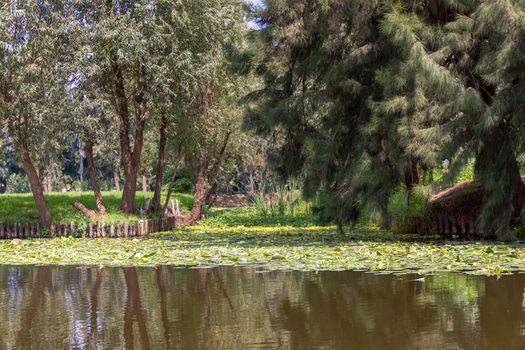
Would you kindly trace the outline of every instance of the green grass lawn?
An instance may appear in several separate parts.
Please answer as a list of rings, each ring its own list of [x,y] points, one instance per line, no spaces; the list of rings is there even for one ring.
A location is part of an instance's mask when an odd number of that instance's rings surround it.
[[[180,228],[173,231],[153,234],[142,238],[114,239],[61,238],[0,241],[0,264],[15,264],[101,265],[106,266],[148,266],[167,265],[208,267],[218,265],[252,266],[270,270],[274,269],[317,271],[364,270],[380,273],[392,273],[396,274],[413,273],[425,274],[445,271],[489,275],[494,275],[525,270],[525,244],[516,243],[474,242],[462,243],[441,241],[422,237],[397,235],[384,231],[361,228],[347,228],[344,235],[337,232],[335,226],[317,226],[310,217],[261,217],[254,208],[213,209],[209,213],[209,218],[191,227]]]
[[[45,197],[54,222],[65,221],[65,222],[78,221],[86,221],[85,217],[75,209],[71,205],[74,200],[78,200],[91,209],[96,209],[95,199],[92,192],[71,192],[61,193],[57,192],[55,193],[46,193]],[[25,194],[0,194],[0,222],[5,223],[17,223],[38,222],[39,218],[32,194],[29,193]],[[121,192],[102,192],[104,203],[108,211],[108,220],[121,220],[125,219],[132,220],[138,219],[138,216],[126,215],[119,211]],[[171,199],[178,199],[182,208],[187,209],[191,207],[193,203],[193,196],[190,194],[183,194],[177,193],[172,195]],[[136,197],[136,202],[137,208],[142,207],[146,199],[150,199],[154,196],[152,192],[137,192]]]

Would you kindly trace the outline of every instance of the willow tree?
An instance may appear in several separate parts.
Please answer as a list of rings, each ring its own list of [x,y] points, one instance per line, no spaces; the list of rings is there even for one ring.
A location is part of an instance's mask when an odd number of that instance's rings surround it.
[[[245,27],[243,20],[243,3],[236,0],[221,1],[215,0],[197,0],[188,5],[188,34],[182,42],[191,52],[190,60],[193,70],[191,76],[187,77],[187,89],[181,90],[180,97],[182,101],[187,101],[181,109],[176,127],[177,135],[187,134],[181,150],[194,169],[195,202],[186,221],[189,225],[200,218],[202,208],[205,203],[210,187],[214,188],[214,182],[208,183],[208,175],[215,176],[221,163],[233,129],[230,120],[240,115],[232,112],[230,103],[236,99],[235,90],[237,78],[228,67],[230,50],[242,39],[242,34]]]
[[[120,210],[131,214],[135,209],[135,195],[146,130],[158,129],[159,139],[159,157],[155,196],[155,205],[158,209],[160,188],[158,184],[163,168],[163,153],[168,125],[175,120],[175,116],[188,109],[184,107],[195,102],[199,93],[195,87],[199,82],[208,78],[203,72],[209,67],[215,67],[214,56],[208,55],[209,47],[220,46],[220,42],[227,40],[224,28],[228,28],[240,21],[235,9],[241,5],[239,1],[180,1],[176,3],[165,0],[150,1],[135,0],[131,1],[109,1],[96,3],[85,1],[77,2],[74,14],[78,26],[83,27],[83,34],[78,36],[83,55],[79,69],[82,79],[92,79],[98,87],[100,92],[97,97],[109,116],[113,115],[119,126],[119,139],[121,162],[124,175],[124,184]]]
[[[113,118],[119,126],[120,157],[124,175],[124,183],[120,209],[128,214],[134,212],[136,187],[147,121],[151,118],[150,110],[156,82],[166,77],[164,68],[178,58],[177,53],[169,49],[176,40],[175,36],[176,30],[171,31],[160,17],[166,13],[166,2],[134,1],[109,1],[96,3],[85,1],[75,3],[74,17],[81,34],[76,38],[80,55],[79,78],[92,80],[97,88],[95,97],[99,105],[103,107],[107,118]]]
[[[74,97],[71,107],[71,113],[74,117],[74,123],[71,128],[78,136],[81,150],[84,150],[89,174],[89,182],[95,198],[96,206],[98,213],[85,207],[80,201],[73,201],[73,206],[89,217],[93,217],[97,215],[104,216],[108,213],[103,200],[99,182],[97,168],[95,161],[96,150],[101,146],[105,146],[108,142],[114,142],[118,139],[113,135],[109,135],[103,130],[111,130],[110,124],[107,119],[103,117],[103,107],[97,103],[97,99],[92,97],[94,94],[87,94],[89,88],[85,85],[92,85],[86,79],[81,79],[75,82],[77,86],[70,92]],[[107,138],[103,142],[101,138]],[[83,161],[81,157],[80,161]]]
[[[62,6],[61,1],[8,1],[0,5],[0,122],[4,135],[12,140],[29,181],[42,224],[49,228],[51,224],[51,216],[46,204],[38,171],[34,163],[34,156],[42,153],[41,146],[56,138],[63,129],[64,114],[62,109],[66,85],[60,64],[67,59],[65,55],[69,32]]]

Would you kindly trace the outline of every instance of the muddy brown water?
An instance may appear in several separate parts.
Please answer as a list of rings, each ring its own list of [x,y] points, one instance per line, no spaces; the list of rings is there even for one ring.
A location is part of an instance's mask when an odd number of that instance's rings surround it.
[[[424,281],[416,280],[419,276],[376,275],[362,272],[303,272],[293,271],[265,272],[251,268],[222,267],[203,269],[166,267],[156,268],[90,268],[33,266],[29,267],[0,266],[0,349],[525,349],[525,274],[500,277],[477,277],[460,274],[442,274],[425,277]]]

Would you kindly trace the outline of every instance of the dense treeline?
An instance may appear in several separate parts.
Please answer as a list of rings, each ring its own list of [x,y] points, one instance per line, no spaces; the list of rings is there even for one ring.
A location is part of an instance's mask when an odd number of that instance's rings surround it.
[[[263,88],[251,94],[250,98],[258,103],[250,110],[247,122],[262,134],[281,137],[280,150],[271,156],[273,163],[283,176],[304,176],[304,194],[316,200],[321,219],[341,224],[353,221],[365,207],[373,206],[382,212],[384,226],[389,223],[388,198],[401,186],[408,192],[445,158],[451,161],[450,178],[470,159],[475,159],[474,178],[481,183],[484,193],[476,230],[487,238],[511,239],[513,219],[522,210],[524,189],[517,159],[524,151],[525,114],[522,107],[525,100],[524,39],[525,2],[521,1],[422,0],[418,1],[269,0],[252,14],[262,30],[253,33],[254,43],[244,54],[245,67],[257,73],[264,82]]]

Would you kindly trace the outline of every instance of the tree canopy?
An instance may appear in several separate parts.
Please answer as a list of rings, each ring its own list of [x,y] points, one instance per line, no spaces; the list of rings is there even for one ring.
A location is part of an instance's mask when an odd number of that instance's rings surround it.
[[[205,201],[212,205],[214,194],[232,179],[252,192],[260,187],[254,182],[267,174],[264,154],[281,179],[300,178],[305,196],[312,202],[320,220],[341,225],[352,223],[370,207],[382,214],[382,226],[388,227],[392,217],[388,205],[395,192],[404,191],[408,203],[415,188],[429,180],[445,158],[452,168],[437,185],[452,181],[465,165],[474,162],[474,179],[482,189],[476,227],[484,237],[510,239],[525,202],[525,188],[519,172],[524,151],[524,116],[520,105],[525,94],[522,58],[525,4],[521,1],[423,0],[414,1],[270,0],[251,8],[241,0],[125,0],[111,1],[13,0],[0,4],[0,105],[3,163],[9,170],[0,174],[4,189],[7,177],[21,188],[31,188],[44,226],[52,223],[43,192],[52,191],[58,177],[69,174],[88,179],[97,200],[97,214],[105,214],[100,181],[110,178],[117,190],[123,177],[121,211],[135,213],[137,183],[155,192],[149,210],[162,211],[161,188],[168,182],[171,193],[179,162],[183,162],[194,183],[196,205],[190,221],[196,220]],[[10,172],[19,173],[23,169],[29,179],[27,186]]]
[[[524,114],[521,108],[523,96],[522,72],[523,10],[525,5],[520,1],[329,1],[267,0],[265,6],[254,10],[254,19],[261,28],[256,34],[255,50],[248,50],[244,58],[264,82],[264,87],[250,96],[256,103],[246,121],[262,134],[279,134],[282,145],[273,158],[275,166],[284,176],[304,176],[304,192],[317,202],[321,218],[339,223],[352,222],[365,207],[372,206],[379,208],[388,224],[388,198],[401,186],[408,192],[421,181],[422,174],[440,166],[442,158],[450,159],[452,164],[451,177],[470,159],[475,159],[475,180],[482,184],[484,192],[477,228],[485,237],[512,238],[511,227],[514,216],[519,216],[523,203],[514,199],[524,193],[517,158],[523,151]]]

